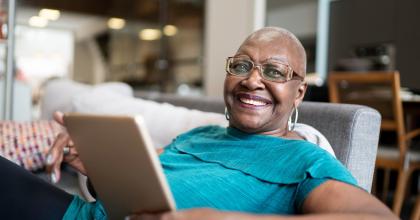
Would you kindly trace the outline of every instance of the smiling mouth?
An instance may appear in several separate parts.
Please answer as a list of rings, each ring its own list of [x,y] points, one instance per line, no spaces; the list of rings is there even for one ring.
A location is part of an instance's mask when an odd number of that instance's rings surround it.
[[[244,104],[253,106],[258,107],[262,107],[273,103],[269,100],[265,98],[258,96],[248,94],[240,93],[241,94],[237,94],[237,98],[240,102]]]

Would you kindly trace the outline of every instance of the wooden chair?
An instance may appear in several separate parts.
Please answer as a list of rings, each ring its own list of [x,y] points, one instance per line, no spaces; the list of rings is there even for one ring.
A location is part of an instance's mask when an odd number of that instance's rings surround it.
[[[412,220],[420,220],[420,195],[417,195],[416,201],[410,218]]]
[[[376,109],[382,114],[381,131],[395,131],[397,136],[397,147],[390,148],[379,146],[376,163],[376,168],[382,168],[385,170],[384,191],[384,196],[387,192],[389,181],[389,171],[394,170],[398,171],[398,176],[396,189],[392,207],[393,212],[397,215],[399,215],[402,207],[408,180],[414,170],[420,169],[420,153],[410,151],[408,147],[411,139],[416,136],[420,135],[420,128],[407,132],[405,127],[402,103],[400,96],[400,79],[398,71],[388,72],[378,71],[374,72],[330,72],[328,80],[330,102],[337,103],[349,103],[366,105]]]

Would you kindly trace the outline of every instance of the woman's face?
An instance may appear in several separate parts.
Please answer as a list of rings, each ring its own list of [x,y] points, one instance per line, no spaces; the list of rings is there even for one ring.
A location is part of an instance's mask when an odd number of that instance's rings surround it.
[[[254,68],[248,76],[244,77],[227,74],[225,79],[224,90],[224,95],[225,101],[230,117],[230,125],[239,129],[245,132],[271,135],[276,136],[284,136],[287,132],[287,122],[290,114],[294,106],[298,106],[303,98],[306,88],[306,84],[299,80],[292,80],[282,83],[269,81],[262,78],[258,68]],[[244,42],[235,55],[236,56],[247,57],[257,64],[265,63],[268,60],[277,60],[290,65],[296,71],[294,67],[299,68],[300,61],[291,48],[290,42],[285,42],[281,39],[275,39],[271,41],[259,41],[251,39]],[[304,72],[298,75],[303,76]]]

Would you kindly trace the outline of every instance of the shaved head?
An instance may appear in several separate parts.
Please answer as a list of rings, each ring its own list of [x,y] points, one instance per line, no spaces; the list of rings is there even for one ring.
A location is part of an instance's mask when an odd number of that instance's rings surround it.
[[[253,41],[251,42],[270,43],[280,45],[287,48],[290,54],[297,62],[291,63],[292,67],[295,71],[295,72],[304,77],[306,74],[306,53],[304,48],[301,43],[295,35],[289,31],[285,29],[277,27],[264,27],[254,32],[249,36],[245,40],[242,45],[246,44],[248,42]]]
[[[298,107],[302,101],[308,84],[303,79],[306,73],[306,56],[304,48],[298,39],[290,32],[281,28],[271,27],[267,27],[256,31],[246,38],[232,58],[240,60],[233,65],[234,71],[238,71],[240,74],[233,74],[227,69],[224,87],[224,96],[226,107],[230,117],[229,122],[230,125],[248,133],[264,134],[274,136],[284,136],[288,134],[288,120],[293,110]],[[272,80],[271,75],[282,77],[283,80],[278,81]]]

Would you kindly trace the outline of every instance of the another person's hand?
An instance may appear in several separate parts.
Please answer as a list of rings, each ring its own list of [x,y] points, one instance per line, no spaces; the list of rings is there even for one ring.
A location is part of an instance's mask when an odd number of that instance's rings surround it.
[[[47,171],[50,173],[51,181],[55,183],[59,181],[61,176],[60,169],[61,164],[63,161],[67,163],[80,172],[86,175],[85,169],[80,159],[72,141],[70,137],[65,128],[64,122],[63,117],[63,113],[59,112],[54,112],[54,120],[58,123],[64,127],[63,131],[60,132],[56,138],[47,156]]]

